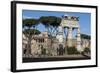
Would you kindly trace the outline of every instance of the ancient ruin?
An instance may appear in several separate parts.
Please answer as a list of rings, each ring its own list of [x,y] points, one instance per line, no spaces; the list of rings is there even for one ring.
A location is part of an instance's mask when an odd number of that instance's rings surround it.
[[[51,36],[49,36],[47,31],[43,32],[40,32],[42,33],[38,35],[34,35],[32,40],[31,43],[31,54],[33,57],[37,57],[45,55],[50,56],[56,56],[65,54],[65,55],[67,54],[66,51],[67,48],[72,47],[74,46],[80,54],[84,49],[83,50],[83,46],[88,43],[89,43],[89,47],[90,45],[90,41],[87,41],[87,43],[81,44],[82,43],[81,36],[80,26],[79,21],[79,17],[64,15],[63,15],[61,19],[61,21],[60,25],[59,25],[57,30],[58,30],[56,37],[52,37],[52,41],[50,37]],[[24,33],[23,36],[23,46],[22,44],[23,48],[23,56],[26,57],[25,52],[25,51],[29,49],[27,49],[27,44],[28,40],[27,37],[24,36]],[[77,31],[76,35],[76,39],[73,39],[72,35],[73,35],[72,33],[75,28]],[[66,36],[64,35],[64,31],[65,27],[67,31],[66,34],[67,34]],[[88,45],[84,47],[84,48],[88,46]],[[65,38],[63,37],[65,36]]]

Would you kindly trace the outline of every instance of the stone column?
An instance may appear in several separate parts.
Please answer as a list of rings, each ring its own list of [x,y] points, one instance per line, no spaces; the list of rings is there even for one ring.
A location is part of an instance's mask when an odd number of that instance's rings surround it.
[[[67,33],[67,47],[72,47],[72,27],[67,28],[68,32]]]
[[[58,32],[59,36],[59,43],[62,44],[63,42],[63,27],[61,26],[57,27],[59,28]]]
[[[76,44],[77,51],[82,52],[83,50],[81,46],[81,39],[80,34],[80,30],[81,29],[77,28],[77,39],[76,37],[77,41],[77,46]]]

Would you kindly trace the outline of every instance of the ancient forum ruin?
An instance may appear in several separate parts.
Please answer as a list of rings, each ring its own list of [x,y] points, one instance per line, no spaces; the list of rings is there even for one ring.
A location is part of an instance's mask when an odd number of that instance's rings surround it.
[[[86,39],[87,43],[81,43],[85,41],[84,40],[82,41],[81,37],[81,33],[79,21],[79,17],[71,16],[63,15],[61,19],[60,27],[59,25],[58,27],[58,31],[56,37],[52,37],[52,41],[50,38],[50,36],[49,36],[47,31],[43,32],[40,33],[42,34],[36,35],[34,36],[31,42],[31,55],[36,56],[45,55],[43,54],[50,56],[48,55],[53,56],[58,56],[59,54],[61,55],[65,55],[63,54],[67,55],[67,53],[66,48],[69,47],[74,47],[78,50],[77,51],[81,53],[84,49],[85,47],[89,47],[90,49],[90,40],[87,41]],[[27,37],[23,34],[23,46],[22,44],[23,48],[23,53],[26,48],[27,46],[27,41],[28,41]],[[76,37],[74,40],[72,36],[73,34],[72,35],[73,30],[75,30],[76,28]],[[67,34],[65,37],[64,33],[64,29],[68,30],[67,31],[66,34]],[[23,55],[24,56],[25,56],[24,52]]]

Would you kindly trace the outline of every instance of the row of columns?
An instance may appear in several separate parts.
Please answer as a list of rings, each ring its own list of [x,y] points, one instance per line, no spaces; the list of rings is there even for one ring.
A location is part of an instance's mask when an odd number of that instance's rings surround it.
[[[72,35],[72,29],[75,27],[68,27],[67,29],[68,33],[67,31],[67,38],[66,36],[67,40],[67,44],[66,42],[67,46],[68,47],[72,47],[73,46],[72,42],[73,44],[72,38],[73,40]],[[76,41],[76,45],[77,51],[82,52],[83,50],[81,46],[81,41],[80,32],[80,28],[79,27],[75,28],[77,29],[77,34]]]

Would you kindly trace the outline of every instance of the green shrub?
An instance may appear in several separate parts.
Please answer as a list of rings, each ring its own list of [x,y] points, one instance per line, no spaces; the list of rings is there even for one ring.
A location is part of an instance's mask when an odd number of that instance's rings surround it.
[[[46,48],[47,54],[49,56],[51,56],[52,55],[51,48]]]
[[[84,52],[89,53],[90,52],[90,48],[86,47],[84,50]]]
[[[71,55],[72,54],[79,54],[79,53],[75,47],[67,47],[67,54]]]

